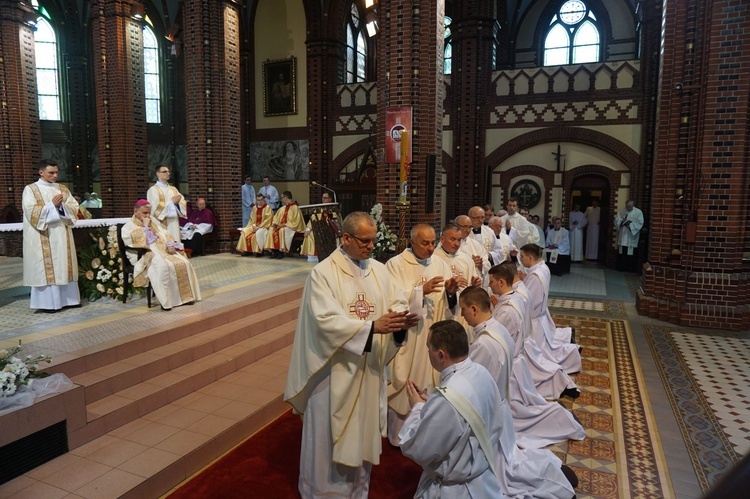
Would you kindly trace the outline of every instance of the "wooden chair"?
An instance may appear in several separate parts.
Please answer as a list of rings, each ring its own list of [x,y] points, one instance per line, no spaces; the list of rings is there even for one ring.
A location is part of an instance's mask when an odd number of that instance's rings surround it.
[[[127,256],[127,251],[128,247],[125,244],[122,237],[122,229],[125,224],[117,224],[118,245],[120,250],[120,256],[122,260],[123,272],[123,279],[125,283],[128,283],[130,278],[133,274],[134,268]],[[147,304],[148,308],[151,308],[152,289],[150,281],[146,288]],[[147,250],[139,248],[129,248],[137,251],[139,259],[144,255]],[[128,296],[128,287],[124,285],[123,303],[126,303]]]

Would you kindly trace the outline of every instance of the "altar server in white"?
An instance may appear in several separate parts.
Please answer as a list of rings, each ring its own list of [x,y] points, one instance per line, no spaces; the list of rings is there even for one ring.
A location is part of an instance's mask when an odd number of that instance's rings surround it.
[[[524,351],[533,380],[538,393],[547,400],[554,400],[564,396],[568,396],[574,399],[581,395],[575,383],[563,370],[561,366],[547,357],[538,346],[531,333],[530,300],[530,292],[518,274],[516,265],[510,262],[501,264],[515,274],[512,287],[515,308],[519,316],[514,317],[518,324],[508,324],[505,320],[505,314],[508,310],[499,306],[503,303],[503,295],[495,303],[496,309],[495,318],[507,327],[513,336],[513,331],[523,332],[524,340]]]
[[[411,380],[407,388],[412,408],[399,435],[401,452],[424,468],[414,498],[487,499],[499,499],[504,497],[498,477],[495,462],[503,432],[502,401],[498,388],[485,368],[468,358],[468,341],[463,327],[453,320],[437,322],[431,327],[427,341],[430,363],[440,374],[440,386],[429,396]]]
[[[493,318],[508,331],[514,343],[513,374],[511,378],[509,396],[517,442],[520,448],[542,448],[554,443],[563,442],[569,439],[582,440],[585,436],[585,430],[565,407],[559,404],[547,401],[537,390],[530,366],[534,366],[535,370],[545,383],[558,384],[557,392],[553,390],[555,397],[566,389],[568,382],[573,383],[559,366],[545,359],[530,337],[525,332],[525,307],[521,295],[513,290],[512,284],[514,280],[515,266],[505,264],[491,268],[490,274],[490,287],[499,299],[492,313]],[[578,395],[572,390],[570,395]]]
[[[379,463],[382,440],[387,434],[387,387],[386,366],[393,358],[406,337],[406,331],[417,323],[416,316],[408,313],[408,306],[401,293],[397,291],[384,265],[370,258],[377,235],[376,221],[365,212],[353,212],[345,218],[343,224],[342,246],[313,268],[305,283],[296,329],[284,397],[303,418],[302,440],[300,462],[299,492],[303,498],[332,497],[367,497],[371,467]]]
[[[187,205],[186,201],[177,188],[169,184],[171,173],[168,165],[160,165],[156,169],[157,182],[147,190],[147,198],[152,210],[151,217],[159,222],[176,241],[180,241],[180,229],[179,218],[187,218]]]
[[[472,361],[484,366],[493,377],[501,395],[502,403],[502,413],[497,415],[503,418],[503,431],[500,441],[500,451],[494,456],[503,492],[510,497],[535,498],[571,498],[574,494],[573,488],[563,472],[561,462],[550,450],[532,449],[521,450],[517,445],[512,412],[508,402],[513,381],[514,343],[508,331],[492,317],[490,300],[486,291],[478,287],[470,287],[465,290],[460,299],[461,310],[468,323],[474,328],[474,342],[470,345],[469,356]]]
[[[406,388],[407,380],[413,380],[430,394],[439,381],[438,374],[430,365],[427,353],[426,336],[432,324],[454,316],[450,309],[456,309],[458,285],[457,279],[452,277],[451,270],[443,260],[433,257],[436,245],[436,233],[432,226],[420,224],[412,228],[410,236],[411,247],[389,260],[386,266],[396,287],[410,305],[410,310],[418,315],[419,323],[408,331],[409,340],[400,348],[391,365],[391,381],[388,391],[389,404],[388,421],[388,438],[393,445],[398,446],[398,434],[410,409]]]
[[[575,373],[581,371],[581,359],[578,345],[571,343],[572,328],[556,328],[547,305],[550,281],[550,270],[541,258],[542,249],[534,244],[529,244],[521,248],[521,263],[529,270],[523,280],[530,293],[529,311],[531,319],[531,332],[536,342],[543,352],[549,358],[562,366],[566,373]]]
[[[68,189],[63,185],[57,183],[58,165],[53,161],[44,159],[37,164],[39,178],[36,182],[25,187],[22,196],[23,222],[23,285],[31,287],[30,308],[54,312],[65,307],[81,305],[78,285],[77,257],[72,230],[77,218],[78,204]]]
[[[587,220],[585,215],[580,210],[580,205],[575,203],[573,211],[571,211],[569,216],[570,238],[570,254],[572,262],[579,262],[583,261],[584,254],[583,239],[583,230],[587,225]]]

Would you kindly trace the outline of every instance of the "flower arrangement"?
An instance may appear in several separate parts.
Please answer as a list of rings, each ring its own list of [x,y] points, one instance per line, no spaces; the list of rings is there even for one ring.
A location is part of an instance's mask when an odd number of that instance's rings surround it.
[[[373,206],[370,213],[376,221],[377,227],[377,241],[374,248],[372,256],[377,259],[383,257],[386,253],[395,252],[397,237],[384,222],[382,218],[382,213],[383,209],[381,204],[378,203]]]
[[[127,286],[129,296],[134,291],[131,275],[128,282],[124,282],[123,264],[119,248],[116,225],[96,231],[91,234],[93,241],[91,245],[81,250],[79,254],[79,287],[83,296],[87,297],[89,301],[95,301],[105,296],[122,301]]]
[[[34,378],[46,377],[46,373],[42,373],[38,372],[40,362],[51,363],[51,357],[46,355],[40,355],[33,357],[29,355],[22,359],[16,356],[21,352],[21,343],[19,339],[19,346],[13,348],[9,350],[4,349],[0,350],[0,397],[9,397],[15,394],[23,386],[30,386]]]

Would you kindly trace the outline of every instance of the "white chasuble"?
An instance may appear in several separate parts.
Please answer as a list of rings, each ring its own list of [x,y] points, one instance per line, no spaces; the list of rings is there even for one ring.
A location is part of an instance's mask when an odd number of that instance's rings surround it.
[[[409,330],[408,339],[396,355],[391,366],[391,383],[388,390],[389,406],[399,414],[405,417],[410,410],[406,389],[406,383],[410,378],[422,389],[427,389],[427,394],[431,394],[439,380],[439,374],[431,366],[427,351],[426,339],[431,325],[450,317],[446,317],[448,305],[444,286],[438,291],[423,296],[422,318],[417,325]],[[386,266],[398,291],[407,302],[411,303],[411,299],[416,292],[415,288],[438,276],[442,277],[443,282],[451,278],[451,270],[441,259],[431,258],[428,266],[421,265],[410,250],[406,250],[388,261]]]
[[[284,398],[300,413],[305,413],[302,454],[304,459],[307,445],[330,448],[331,462],[351,467],[362,467],[364,462],[378,464],[381,451],[382,437],[386,436],[387,390],[386,367],[399,348],[392,335],[373,335],[370,352],[364,352],[364,344],[373,322],[389,310],[402,311],[408,309],[402,293],[396,291],[384,265],[370,258],[364,270],[351,261],[342,250],[337,250],[328,258],[314,267],[307,279],[301,301]],[[310,402],[319,386],[324,386],[322,393],[328,399],[316,406]],[[306,428],[308,417],[306,411],[315,412],[316,428]],[[332,440],[323,441],[327,429]],[[310,438],[304,435],[312,431]]]
[[[201,296],[197,277],[191,263],[186,257],[179,253],[169,254],[167,250],[167,242],[172,241],[171,236],[157,223],[151,222],[153,226],[146,229],[154,235],[149,243],[148,233],[139,219],[133,217],[122,228],[123,243],[130,248],[149,249],[139,260],[136,250],[127,250],[128,259],[134,266],[134,274],[133,285],[137,287],[143,287],[150,283],[162,307],[169,308],[192,302],[201,300]]]

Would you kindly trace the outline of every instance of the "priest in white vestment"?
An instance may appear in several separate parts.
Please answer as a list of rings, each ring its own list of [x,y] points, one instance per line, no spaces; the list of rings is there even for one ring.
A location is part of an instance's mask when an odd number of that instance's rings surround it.
[[[75,224],[79,208],[78,204],[68,189],[63,185],[57,183],[58,167],[54,161],[42,160],[37,165],[39,178],[36,182],[25,187],[22,196],[23,222],[23,285],[31,287],[30,308],[53,312],[66,307],[81,305],[78,284],[77,255],[72,230]]]
[[[417,323],[416,315],[410,314],[403,294],[396,289],[384,265],[370,258],[377,235],[376,221],[368,214],[354,211],[343,222],[342,246],[314,267],[307,279],[301,300],[284,397],[303,418],[302,442],[300,460],[299,492],[303,498],[344,497],[367,497],[371,466],[379,464],[382,440],[387,434],[387,384],[386,367],[406,338],[406,331]]]
[[[544,383],[558,383],[558,388],[554,392],[555,398],[566,390],[568,382],[573,383],[559,366],[545,359],[542,353],[527,334],[525,306],[520,293],[514,291],[512,286],[515,278],[515,267],[505,264],[491,268],[490,279],[490,287],[498,298],[491,316],[508,331],[514,343],[514,355],[509,397],[517,443],[520,448],[542,448],[554,443],[563,442],[569,439],[582,440],[585,436],[585,430],[567,409],[560,404],[548,402],[538,391],[531,371],[532,367],[541,375]]]
[[[492,248],[489,252],[489,259],[492,266],[497,265],[506,261],[516,261],[518,252],[510,237],[503,230],[503,223],[500,217],[494,216],[490,218],[489,225],[495,236]]]
[[[566,373],[575,373],[581,371],[581,359],[578,345],[570,342],[572,334],[571,328],[556,328],[547,305],[550,281],[550,270],[541,258],[542,249],[535,245],[527,245],[521,248],[521,262],[528,270],[524,282],[530,293],[529,311],[531,319],[531,329],[532,335],[544,354],[551,360],[561,365]]]
[[[599,232],[599,226],[601,214],[601,210],[598,199],[594,199],[592,202],[592,206],[586,207],[585,216],[587,221],[586,242],[586,250],[585,254],[587,260],[598,260]]]
[[[570,212],[569,219],[570,245],[570,254],[572,262],[579,262],[583,261],[584,254],[583,241],[583,230],[587,225],[587,220],[585,215],[580,210],[580,205],[575,203],[573,211]]]
[[[640,234],[644,224],[644,219],[642,211],[634,206],[633,200],[628,200],[625,209],[621,210],[615,218],[614,224],[617,231],[617,245],[618,253],[616,265],[617,270],[633,272],[637,272],[638,255],[637,252]]]
[[[155,223],[151,215],[152,208],[147,200],[141,199],[136,202],[133,216],[121,229],[123,241],[128,248],[127,257],[134,266],[133,286],[138,287],[146,287],[149,282],[163,310],[170,310],[174,307],[193,303],[202,300],[197,277],[190,261],[184,256],[182,243],[171,236],[159,223]],[[139,258],[138,249],[148,250]]]
[[[177,188],[169,184],[171,173],[169,167],[165,165],[161,165],[156,168],[157,182],[147,190],[147,199],[152,209],[151,217],[160,223],[167,231],[175,241],[180,241],[180,229],[179,218],[187,218],[187,204],[185,198],[180,193]]]
[[[485,368],[468,358],[468,342],[463,328],[454,321],[443,321],[433,324],[426,341],[431,365],[440,373],[440,386],[428,397],[422,388],[410,380],[407,386],[409,398],[412,408],[399,435],[401,452],[424,468],[414,498],[437,499],[499,499],[504,497],[497,474],[495,462],[503,432],[502,401],[498,388]]]
[[[436,234],[434,228],[425,224],[419,224],[412,228],[410,236],[411,247],[389,260],[386,266],[396,287],[410,305],[410,310],[418,315],[419,323],[408,331],[408,340],[399,350],[391,364],[391,380],[388,390],[389,405],[388,418],[388,439],[394,446],[398,446],[398,434],[410,409],[406,388],[407,380],[412,379],[429,394],[439,382],[438,374],[430,365],[427,353],[426,337],[430,327],[433,323],[452,318],[457,304],[458,280],[452,277],[451,270],[443,260],[433,257],[436,245]]]
[[[510,197],[506,205],[507,210],[507,214],[502,217],[503,223],[509,221],[511,226],[515,229],[515,235],[514,244],[519,248],[526,244],[533,243],[541,246],[543,243],[535,226],[517,211],[518,207],[517,199]]]
[[[457,280],[459,292],[469,285],[482,285],[482,277],[478,272],[474,261],[467,253],[459,251],[462,241],[462,235],[461,230],[457,224],[449,223],[443,228],[440,239],[440,243],[432,256],[443,260],[451,271],[451,277]],[[453,318],[463,324],[469,334],[468,326],[459,314]]]
[[[481,243],[473,237],[472,230],[472,223],[470,217],[461,215],[455,218],[455,224],[460,228],[462,239],[459,251],[467,254],[473,260],[477,270],[478,275],[484,280],[490,267],[489,258],[489,253],[484,243]]]
[[[469,356],[472,361],[484,366],[492,376],[499,390],[502,400],[503,433],[500,439],[500,452],[496,454],[496,466],[504,494],[510,497],[531,498],[571,498],[574,494],[573,488],[561,469],[562,463],[551,451],[538,449],[521,450],[517,445],[512,412],[509,402],[513,384],[517,384],[513,374],[515,353],[513,340],[508,330],[492,317],[490,300],[486,290],[476,287],[470,287],[460,297],[460,307],[465,318],[474,329],[474,342],[470,345]]]
[[[486,252],[490,251],[494,245],[495,234],[491,228],[483,223],[486,217],[484,209],[478,206],[474,206],[469,211],[469,218],[472,226],[471,231],[471,236],[485,248]]]

